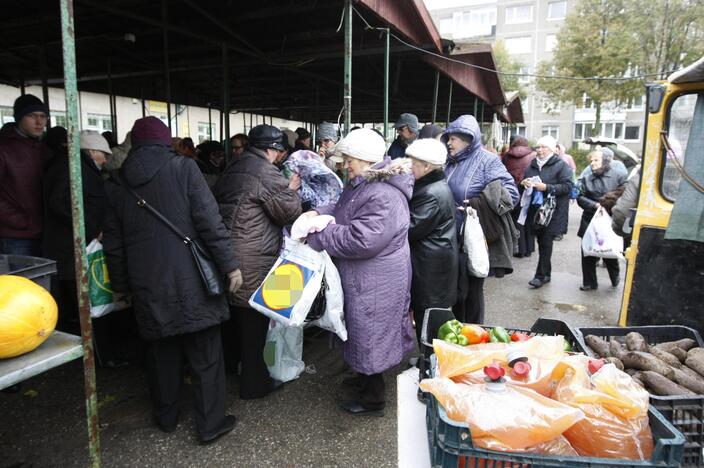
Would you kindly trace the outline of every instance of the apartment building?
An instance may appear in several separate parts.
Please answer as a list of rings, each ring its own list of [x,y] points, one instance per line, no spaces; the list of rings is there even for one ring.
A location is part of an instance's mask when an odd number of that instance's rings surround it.
[[[550,59],[557,42],[557,35],[568,13],[575,7],[579,0],[424,0],[442,37],[453,41],[460,47],[466,43],[503,41],[507,50],[521,65],[521,72],[528,74],[535,73],[539,63]],[[507,130],[504,134],[519,133],[535,140],[543,135],[551,135],[568,146],[582,142],[595,120],[595,110],[589,97],[585,95],[578,105],[556,105],[536,91],[532,77],[520,77],[520,81],[527,91],[527,98],[522,102],[525,124]],[[644,107],[644,96],[627,103],[609,105],[602,109],[600,135],[614,138],[640,155],[642,148],[642,141],[645,112]]]

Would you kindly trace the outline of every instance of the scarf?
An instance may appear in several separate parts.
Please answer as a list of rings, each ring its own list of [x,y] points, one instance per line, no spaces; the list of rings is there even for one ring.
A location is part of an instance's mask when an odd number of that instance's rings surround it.
[[[540,157],[536,157],[536,159],[535,160],[538,166],[539,170],[542,170],[542,168],[553,156],[552,152],[550,155],[542,159]]]

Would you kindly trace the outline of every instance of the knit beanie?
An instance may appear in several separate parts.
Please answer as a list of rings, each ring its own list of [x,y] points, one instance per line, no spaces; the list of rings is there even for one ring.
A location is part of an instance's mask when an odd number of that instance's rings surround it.
[[[329,140],[336,142],[339,140],[338,133],[333,123],[327,122],[322,122],[318,127],[316,137],[318,141]]]
[[[386,150],[386,145],[383,138],[371,129],[363,128],[352,131],[337,144],[335,148],[336,155],[344,155],[364,161],[375,163],[382,161]]]
[[[42,112],[48,116],[49,112],[44,103],[37,97],[31,94],[26,94],[19,97],[14,101],[13,112],[15,122],[19,122],[25,115],[35,112]]]
[[[171,146],[172,142],[172,137],[169,129],[159,118],[152,116],[148,116],[135,121],[131,133],[132,146],[138,146],[147,143],[158,143]]]

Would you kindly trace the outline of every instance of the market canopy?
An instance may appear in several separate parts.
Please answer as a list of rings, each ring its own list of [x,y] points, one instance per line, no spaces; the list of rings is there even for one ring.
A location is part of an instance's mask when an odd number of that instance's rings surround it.
[[[343,0],[263,0],[243,3],[232,0],[74,0],[74,10],[79,90],[222,109],[223,96],[227,96],[229,109],[309,122],[337,121],[342,107],[344,56]],[[352,121],[357,122],[378,122],[382,121],[385,33],[374,28],[390,28],[392,34],[416,48],[412,48],[391,37],[389,114],[392,121],[401,112],[415,112],[423,122],[432,119],[436,68],[446,76],[439,83],[437,120],[446,120],[451,78],[455,83],[452,92],[451,118],[463,113],[483,112],[485,121],[490,121],[497,107],[506,104],[489,47],[464,54],[459,59],[483,65],[490,71],[463,67],[423,53],[448,54],[454,44],[441,40],[422,0],[360,0],[353,2]],[[0,81],[14,86],[35,85],[63,86],[59,0],[35,2],[9,2],[4,8],[0,28],[2,38]],[[514,121],[514,116],[501,114],[504,121]]]

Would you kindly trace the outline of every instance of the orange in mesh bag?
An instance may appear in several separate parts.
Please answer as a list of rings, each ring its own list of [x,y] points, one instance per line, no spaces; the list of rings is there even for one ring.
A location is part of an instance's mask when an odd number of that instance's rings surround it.
[[[552,398],[584,411],[585,417],[565,432],[565,436],[580,455],[607,458],[622,458],[638,460],[650,459],[653,448],[653,440],[648,417],[649,394],[625,373],[619,370],[612,364],[607,364],[590,376],[588,372],[589,357],[581,355],[566,357],[561,364],[556,367],[554,377],[560,379]]]
[[[552,375],[555,368],[565,356],[563,336],[539,336],[524,342],[517,342],[509,344],[491,344],[491,346],[501,346],[501,348],[491,350],[487,355],[501,358],[496,360],[504,369],[506,373],[505,377],[509,384],[519,386],[533,390],[547,397],[551,396],[555,384]],[[487,359],[475,359],[468,362],[465,356],[481,354],[483,345],[476,345],[472,347],[461,347],[447,343],[443,345],[438,343],[438,348],[442,348],[443,356],[438,356],[439,375],[443,376],[440,363],[442,359],[453,360],[457,363],[444,365],[445,370],[454,375],[458,370],[468,368],[476,362],[482,362]],[[467,373],[451,376],[452,380],[458,383],[479,384],[484,382],[484,373],[482,367]],[[527,373],[523,374],[510,367],[508,353],[517,351],[528,359],[529,368]],[[473,352],[462,351],[463,349],[474,348]],[[497,353],[497,349],[501,349],[502,354]],[[465,364],[460,363],[464,360]]]
[[[472,443],[477,447],[505,451],[524,451],[530,447],[552,441],[584,416],[580,410],[545,397],[531,390],[502,384],[499,389],[493,383],[469,385],[465,384],[458,384],[447,378],[424,379],[420,384],[421,389],[432,393],[443,407],[451,419],[468,424],[472,437]]]

